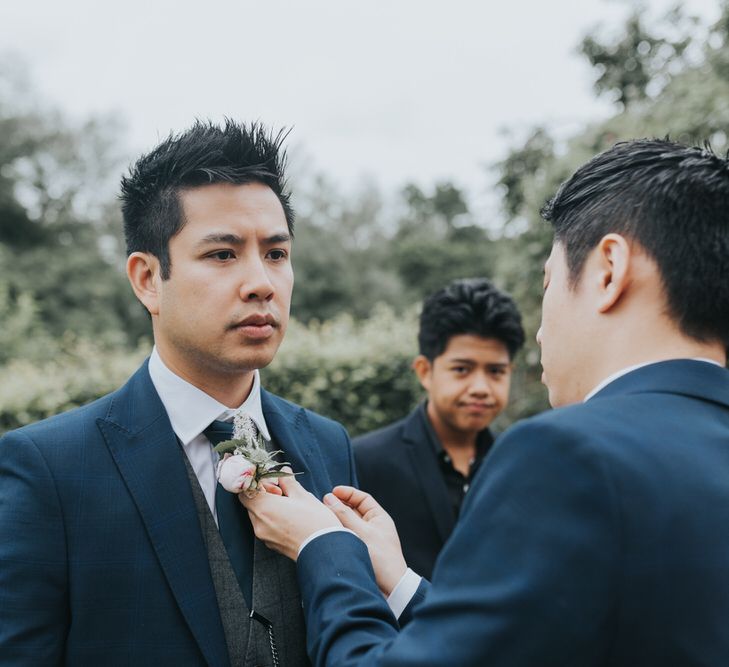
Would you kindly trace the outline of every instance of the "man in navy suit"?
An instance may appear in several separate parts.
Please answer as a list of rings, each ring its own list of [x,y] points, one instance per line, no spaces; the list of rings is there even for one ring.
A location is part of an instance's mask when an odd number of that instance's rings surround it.
[[[150,358],[122,388],[90,405],[5,435],[0,444],[0,665],[307,665],[301,600],[292,563],[254,540],[240,502],[216,484],[213,421],[223,433],[235,412],[245,410],[270,448],[283,450],[305,487],[319,496],[335,484],[356,484],[348,436],[341,426],[263,391],[258,371],[272,360],[286,330],[293,280],[291,261],[293,214],[284,185],[282,135],[272,136],[261,127],[227,122],[221,127],[200,121],[181,135],[171,136],[137,162],[121,185],[130,283],[151,316],[155,347]]]
[[[419,352],[413,363],[413,368],[428,397],[405,418],[354,440],[353,447],[360,488],[374,496],[395,523],[405,558],[409,565],[425,578],[430,577],[438,554],[453,530],[466,494],[494,439],[489,426],[505,407],[508,401],[512,370],[512,359],[525,340],[520,315],[513,300],[483,277],[454,281],[430,295],[423,303],[418,334]]]
[[[585,164],[563,185],[543,213],[555,229],[554,246],[545,266],[542,324],[537,335],[550,402],[558,409],[518,423],[499,438],[467,497],[456,529],[437,561],[431,586],[408,572],[392,536],[390,520],[370,497],[353,489],[338,489],[321,504],[294,482],[284,484],[285,497],[268,494],[246,502],[259,537],[296,560],[307,621],[309,649],[315,665],[357,665],[560,666],[725,666],[729,662],[729,373],[725,368],[729,325],[729,163],[707,150],[663,141],[643,140],[618,144]],[[377,587],[409,603],[398,623]],[[364,538],[339,530],[333,516]]]

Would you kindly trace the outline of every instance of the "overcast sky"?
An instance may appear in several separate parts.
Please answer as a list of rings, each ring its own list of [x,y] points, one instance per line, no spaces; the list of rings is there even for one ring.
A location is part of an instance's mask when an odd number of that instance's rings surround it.
[[[295,146],[299,167],[323,172],[345,189],[353,188],[366,175],[388,191],[412,180],[426,186],[440,179],[453,179],[475,195],[490,183],[483,167],[501,158],[512,141],[502,132],[507,128],[519,136],[536,124],[547,124],[565,136],[591,120],[611,113],[608,103],[594,99],[591,72],[575,48],[586,32],[598,25],[619,26],[628,9],[626,3],[602,0],[509,0],[505,1],[351,0],[238,0],[126,0],[121,4],[93,0],[8,0],[0,4],[0,50],[26,61],[37,92],[75,118],[112,113],[123,117],[129,132],[122,138],[131,156],[154,145],[159,138],[188,126],[195,117],[257,119],[274,126],[293,126],[290,143]],[[684,6],[710,21],[718,15],[718,0],[689,0]],[[653,15],[661,15],[674,3],[667,0],[648,1]]]

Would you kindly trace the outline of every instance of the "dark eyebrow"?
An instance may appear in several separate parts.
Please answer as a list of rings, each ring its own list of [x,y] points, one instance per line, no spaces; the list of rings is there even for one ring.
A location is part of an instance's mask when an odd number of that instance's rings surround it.
[[[225,233],[211,233],[200,239],[196,244],[200,246],[214,244],[220,244],[240,246],[244,245],[245,241],[243,237],[235,234]],[[281,233],[275,234],[262,240],[262,245],[272,245],[292,241],[289,233]]]
[[[464,365],[468,365],[472,366],[479,365],[474,360],[470,359],[464,359],[454,358],[448,360],[448,363],[452,364],[456,363]],[[510,363],[506,362],[490,362],[485,365],[492,367],[508,367]]]
[[[197,245],[216,244],[241,245],[244,243],[243,238],[237,235],[228,233],[212,233],[204,237],[197,242]]]
[[[286,233],[279,233],[263,239],[262,243],[266,245],[270,245],[290,242],[291,238],[290,234]]]

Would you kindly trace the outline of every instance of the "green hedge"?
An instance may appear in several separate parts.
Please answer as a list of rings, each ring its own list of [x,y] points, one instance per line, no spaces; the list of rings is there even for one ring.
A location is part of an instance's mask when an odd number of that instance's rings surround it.
[[[263,385],[271,391],[344,423],[354,435],[383,425],[405,414],[420,398],[419,388],[409,367],[415,351],[416,313],[397,314],[383,308],[367,321],[359,323],[345,315],[323,324],[314,323],[306,327],[292,320],[284,343],[273,364],[262,371]],[[89,402],[119,387],[134,371],[149,352],[148,345],[132,352],[119,348],[107,348],[70,336],[62,341],[54,341],[52,358],[38,348],[33,359],[15,358],[0,366],[0,433]],[[45,347],[52,343],[43,338]]]
[[[33,422],[87,403],[119,387],[134,371],[149,352],[147,347],[131,352],[121,349],[104,349],[87,341],[75,341],[69,339],[57,350],[54,360],[42,362],[25,359],[16,359],[0,367],[0,432]]]
[[[416,311],[398,313],[382,308],[366,321],[356,322],[346,314],[323,324],[312,323],[307,327],[293,323],[273,364],[262,372],[263,383],[266,388],[286,398],[343,423],[353,436],[382,426],[403,416],[421,399],[422,391],[410,367],[417,350],[416,336],[417,326]]]
[[[353,436],[381,427],[406,415],[424,395],[411,369],[411,362],[417,352],[416,341],[417,320],[416,309],[401,313],[381,307],[366,321],[356,321],[346,314],[324,323],[312,323],[306,327],[295,321],[291,322],[286,338],[274,362],[261,372],[263,385],[270,391],[343,423]],[[91,401],[121,386],[149,353],[149,344],[131,352],[121,348],[109,348],[70,336],[60,341],[44,339],[39,333],[38,340],[44,340],[45,350],[36,350],[35,359],[14,359],[0,366],[0,432],[33,422]],[[496,423],[496,430],[501,430],[516,418],[530,414],[544,407],[544,390],[534,382],[534,369],[521,365],[515,374],[509,410]]]

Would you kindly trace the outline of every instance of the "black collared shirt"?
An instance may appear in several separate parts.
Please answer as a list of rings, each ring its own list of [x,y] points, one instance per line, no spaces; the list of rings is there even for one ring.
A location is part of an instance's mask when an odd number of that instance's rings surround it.
[[[420,404],[418,412],[425,425],[433,451],[438,461],[440,470],[444,480],[455,516],[458,517],[463,500],[470,486],[472,480],[493,443],[494,439],[488,428],[478,433],[476,440],[476,451],[475,456],[470,463],[468,475],[466,476],[454,468],[450,457],[443,447],[433,427],[427,414],[427,400]]]

